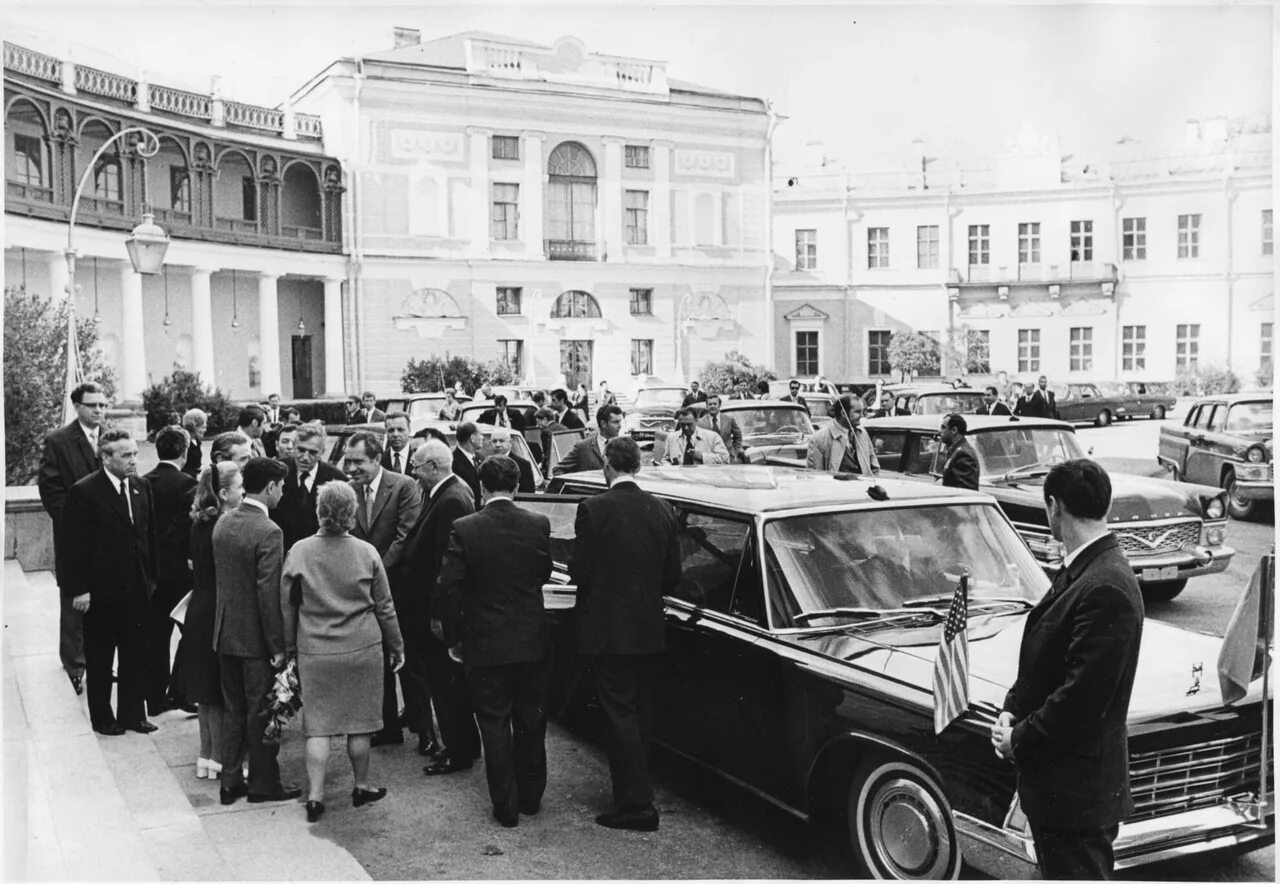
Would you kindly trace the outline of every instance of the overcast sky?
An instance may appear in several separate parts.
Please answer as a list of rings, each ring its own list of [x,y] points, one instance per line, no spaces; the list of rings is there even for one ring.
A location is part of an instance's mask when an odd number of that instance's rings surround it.
[[[1026,125],[1041,135],[1058,134],[1064,152],[1097,152],[1125,135],[1152,145],[1179,141],[1187,118],[1263,113],[1271,111],[1273,14],[1266,4],[1160,5],[910,5],[739,3],[590,3],[574,5],[531,2],[504,5],[381,2],[232,2],[228,0],[98,0],[94,4],[0,2],[6,39],[23,44],[41,38],[56,53],[92,61],[99,52],[148,71],[153,82],[207,91],[211,74],[221,74],[225,97],[272,106],[336,58],[391,48],[393,25],[420,28],[424,40],[466,30],[485,30],[548,44],[564,34],[580,37],[591,51],[665,60],[672,78],[769,99],[789,119],[778,132],[780,156],[795,156],[805,142],[819,139],[829,153],[856,166],[858,159],[905,152],[910,141],[923,138],[930,154],[999,152]]]

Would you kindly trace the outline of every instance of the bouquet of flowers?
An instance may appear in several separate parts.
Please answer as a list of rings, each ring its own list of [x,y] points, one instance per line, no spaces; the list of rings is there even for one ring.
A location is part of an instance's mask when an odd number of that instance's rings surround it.
[[[264,699],[264,707],[263,714],[267,719],[263,737],[264,742],[278,745],[281,739],[283,727],[295,715],[302,705],[300,686],[298,676],[296,659],[290,658],[283,669],[276,674],[274,682]]]

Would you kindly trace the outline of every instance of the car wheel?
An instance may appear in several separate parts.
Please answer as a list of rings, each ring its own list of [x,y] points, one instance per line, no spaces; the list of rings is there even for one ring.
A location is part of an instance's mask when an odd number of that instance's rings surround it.
[[[1112,418],[1111,413],[1105,409],[1097,414],[1095,421],[1096,426],[1103,427],[1110,425]]]
[[[951,811],[941,791],[928,774],[915,764],[903,759],[872,758],[861,766],[852,779],[847,804],[847,834],[858,877],[876,879],[911,880],[956,879],[961,866],[961,855],[952,822]]]
[[[1181,593],[1187,584],[1187,579],[1143,584],[1141,590],[1145,603],[1162,603],[1171,601]]]
[[[1234,471],[1228,471],[1222,482],[1222,486],[1227,492],[1227,508],[1230,516],[1238,520],[1248,520],[1253,517],[1257,509],[1257,505],[1255,501],[1249,499],[1241,498],[1237,492]]]
[[[1166,410],[1164,406],[1156,405],[1151,412],[1151,418],[1155,420],[1163,420],[1166,415]]]

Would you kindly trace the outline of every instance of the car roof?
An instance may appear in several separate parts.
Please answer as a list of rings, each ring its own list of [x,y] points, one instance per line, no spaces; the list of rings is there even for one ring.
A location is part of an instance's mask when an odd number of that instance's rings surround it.
[[[1271,403],[1274,399],[1274,395],[1271,391],[1262,391],[1249,391],[1216,395],[1208,395],[1196,398],[1190,405],[1194,406],[1207,402],[1224,402],[1230,404],[1242,402],[1266,401]]]
[[[977,492],[890,478],[842,480],[827,472],[754,465],[710,465],[691,468],[644,469],[637,475],[637,483],[643,489],[665,498],[754,514],[774,514],[787,511],[850,504],[859,509],[883,508],[903,503],[935,502],[952,503],[962,502],[991,503],[991,497]],[[570,481],[606,487],[603,472],[591,471],[560,477]],[[875,501],[867,494],[872,485],[879,485],[889,495],[885,502]]]
[[[757,400],[753,399],[737,399],[729,400],[722,400],[721,411],[744,410],[763,408],[782,410],[804,411],[804,407],[794,402],[772,399]]]
[[[1074,432],[1074,427],[1069,423],[1053,419],[999,415],[964,414],[968,434],[985,431],[1014,428],[1044,428],[1064,429]],[[938,430],[939,415],[906,415],[904,416],[889,416],[864,419],[864,425],[879,428],[891,427],[897,429],[922,430],[934,432]]]
[[[973,394],[982,395],[983,391],[977,388],[967,387],[955,387],[949,384],[940,383],[936,384],[920,384],[886,385],[885,389],[889,390],[896,394],[917,394],[936,393],[959,394]]]
[[[678,391],[684,393],[688,393],[688,388],[680,386],[670,385],[656,385],[643,387],[637,390],[637,394],[642,392],[665,391]]]

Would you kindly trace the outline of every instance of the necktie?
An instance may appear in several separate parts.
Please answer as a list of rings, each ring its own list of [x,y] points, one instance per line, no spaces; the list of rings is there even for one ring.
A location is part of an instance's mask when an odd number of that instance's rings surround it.
[[[303,492],[304,494],[308,493],[307,481],[309,477],[309,471],[304,471],[299,476],[299,487]]]
[[[718,424],[718,417],[714,415],[712,417],[712,429],[718,432],[719,429]]]
[[[125,508],[131,522],[133,521],[128,491],[128,485],[127,480],[122,480],[120,484],[120,495]]]
[[[693,456],[694,450],[692,437],[685,437],[685,442],[686,446],[683,458],[683,465],[694,465],[695,461]]]
[[[371,492],[371,489],[366,489],[366,524],[371,526],[372,520],[372,512],[374,500],[374,496]]]
[[[400,460],[400,452],[393,452],[393,470],[398,473],[402,472]]]

